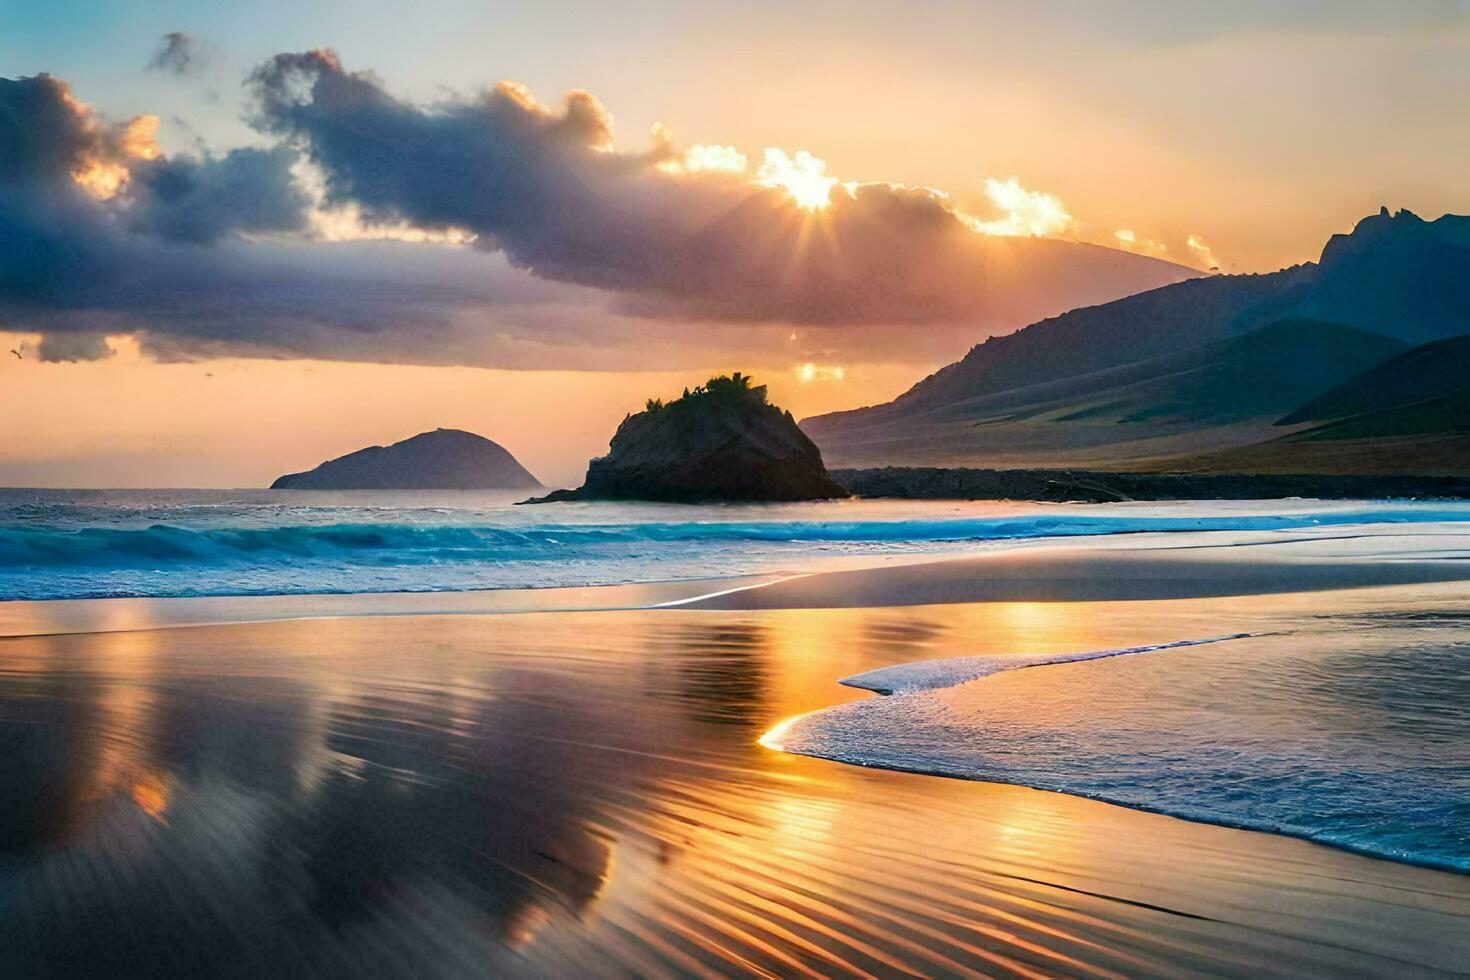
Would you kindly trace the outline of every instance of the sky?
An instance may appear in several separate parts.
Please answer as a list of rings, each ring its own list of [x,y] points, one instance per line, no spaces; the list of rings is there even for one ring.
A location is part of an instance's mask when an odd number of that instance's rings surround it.
[[[1,8],[0,85],[0,342],[0,411],[20,423],[0,449],[0,485],[248,487],[348,451],[440,425],[469,428],[502,442],[546,482],[574,483],[625,412],[721,371],[750,370],[797,416],[885,401],[981,340],[1042,317],[1201,273],[1268,271],[1316,257],[1327,238],[1384,204],[1429,216],[1470,210],[1462,177],[1470,168],[1470,3],[859,3],[633,4],[69,2],[16,1]]]

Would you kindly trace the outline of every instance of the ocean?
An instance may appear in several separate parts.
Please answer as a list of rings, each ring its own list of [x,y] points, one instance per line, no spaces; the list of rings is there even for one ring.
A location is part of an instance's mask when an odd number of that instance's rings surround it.
[[[679,505],[599,502],[515,507],[517,495],[467,492],[317,492],[252,490],[6,490],[0,490],[0,600],[465,591],[586,586],[718,578],[777,571],[810,570],[855,558],[970,553],[998,543],[1103,535],[1275,531],[1369,524],[1414,524],[1470,521],[1470,504],[1290,501],[1132,503],[1111,505],[866,500],[770,505]]]
[[[903,664],[847,678],[843,684],[887,693],[796,718],[765,738],[768,746],[852,764],[976,780],[1022,784],[1194,820],[1297,837],[1408,863],[1470,873],[1470,604],[1461,588],[1428,590],[1407,601],[1343,603],[1341,595],[1315,611],[1310,600],[1247,620],[1251,631],[1124,648],[1024,657],[1005,654]]]
[[[1208,601],[1177,635],[1160,635],[1140,621],[1146,643],[1091,647],[1085,622],[1074,623],[1045,651],[1009,646],[984,629],[959,629],[977,605],[961,603],[893,616],[944,620],[955,637],[937,660],[901,643],[845,683],[877,694],[785,721],[763,739],[768,747],[857,765],[1031,786],[1211,823],[1295,836],[1405,862],[1470,873],[1470,649],[1465,588],[1431,584],[1388,607],[1354,599],[1318,616],[1308,599],[1273,612],[1212,618]],[[1123,545],[1144,536],[1160,549],[1227,549],[1277,562],[1266,544],[1300,542],[1371,560],[1383,534],[1416,540],[1416,557],[1465,560],[1470,503],[1215,501],[1102,505],[877,501],[712,506],[588,503],[520,507],[505,494],[140,490],[109,491],[0,490],[0,600],[291,595],[525,589],[699,580],[838,567],[1076,541]],[[1028,616],[1027,606],[1080,607],[1086,603],[1008,603],[994,606]]]

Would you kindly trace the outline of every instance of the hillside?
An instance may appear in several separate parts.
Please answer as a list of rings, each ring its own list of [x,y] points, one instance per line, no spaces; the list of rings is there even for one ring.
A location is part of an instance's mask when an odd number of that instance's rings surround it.
[[[1397,404],[1318,424],[1276,439],[1166,464],[1168,468],[1197,472],[1330,473],[1449,475],[1470,475],[1470,379],[1459,389],[1417,401]]]
[[[1448,394],[1470,383],[1470,333],[1461,336],[1422,345],[1359,374],[1285,416],[1277,423],[1283,426],[1341,418],[1384,410]]]
[[[1393,405],[1334,420],[1288,436],[1284,440],[1293,443],[1413,437],[1449,433],[1470,433],[1470,378],[1466,378],[1465,383],[1457,389],[1420,400]]]
[[[1270,426],[1284,413],[1405,349],[1403,342],[1355,328],[1309,320],[1290,320],[1268,325],[1250,333],[1109,368],[956,401],[906,415],[901,426],[882,425],[854,432],[843,460],[849,465],[879,465],[920,445],[934,465],[964,465],[981,446],[991,466],[1064,465],[1103,468],[1122,458],[1142,458],[1188,451],[1194,447],[1261,441],[1278,434]]]
[[[1151,471],[1196,474],[1325,474],[1396,475],[1462,477],[1470,474],[1470,433],[1462,431],[1356,439],[1274,440],[1197,455],[1157,460],[1147,464]]]
[[[1277,414],[1297,406],[1305,393],[1324,390],[1406,349],[1404,343],[1378,334],[1320,321],[1289,320],[1267,325],[1251,333],[1111,368],[952,403],[934,414],[938,417],[968,418],[978,424],[1039,419],[1060,422],[1133,423],[1153,421],[1191,423],[1224,422]]]
[[[1470,473],[1470,336],[1425,344],[1366,370],[1285,415],[1277,424],[1293,431],[1245,445],[1151,461],[1148,468],[1195,473],[1326,474],[1334,473],[1465,476]]]

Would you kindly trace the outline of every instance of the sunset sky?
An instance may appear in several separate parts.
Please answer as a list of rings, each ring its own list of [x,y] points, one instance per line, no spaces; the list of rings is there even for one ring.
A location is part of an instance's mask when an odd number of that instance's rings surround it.
[[[357,448],[442,425],[472,429],[503,443],[546,482],[573,483],[626,411],[720,371],[750,370],[799,416],[886,400],[983,339],[1041,317],[1200,273],[1266,271],[1315,258],[1328,237],[1384,204],[1429,216],[1470,210],[1463,179],[1470,170],[1470,3],[599,4],[393,3],[20,3],[1,9],[0,143],[0,404],[12,427],[0,450],[0,486],[251,486]]]

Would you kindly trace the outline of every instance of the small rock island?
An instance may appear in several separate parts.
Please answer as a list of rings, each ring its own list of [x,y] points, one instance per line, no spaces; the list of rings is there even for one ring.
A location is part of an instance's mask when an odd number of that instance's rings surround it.
[[[430,489],[474,490],[493,489],[537,489],[543,485],[504,448],[490,439],[462,430],[439,428],[390,445],[365,448],[323,463],[309,471],[281,476],[271,485],[271,489],[345,490]]]
[[[600,499],[681,502],[750,501],[795,501],[849,497],[849,492],[829,477],[818,448],[798,427],[791,414],[767,402],[766,386],[753,386],[749,377],[738,372],[716,378],[668,403],[650,398],[644,411],[625,417],[612,438],[608,455],[590,461],[583,487],[576,490],[560,490],[526,503]]]

